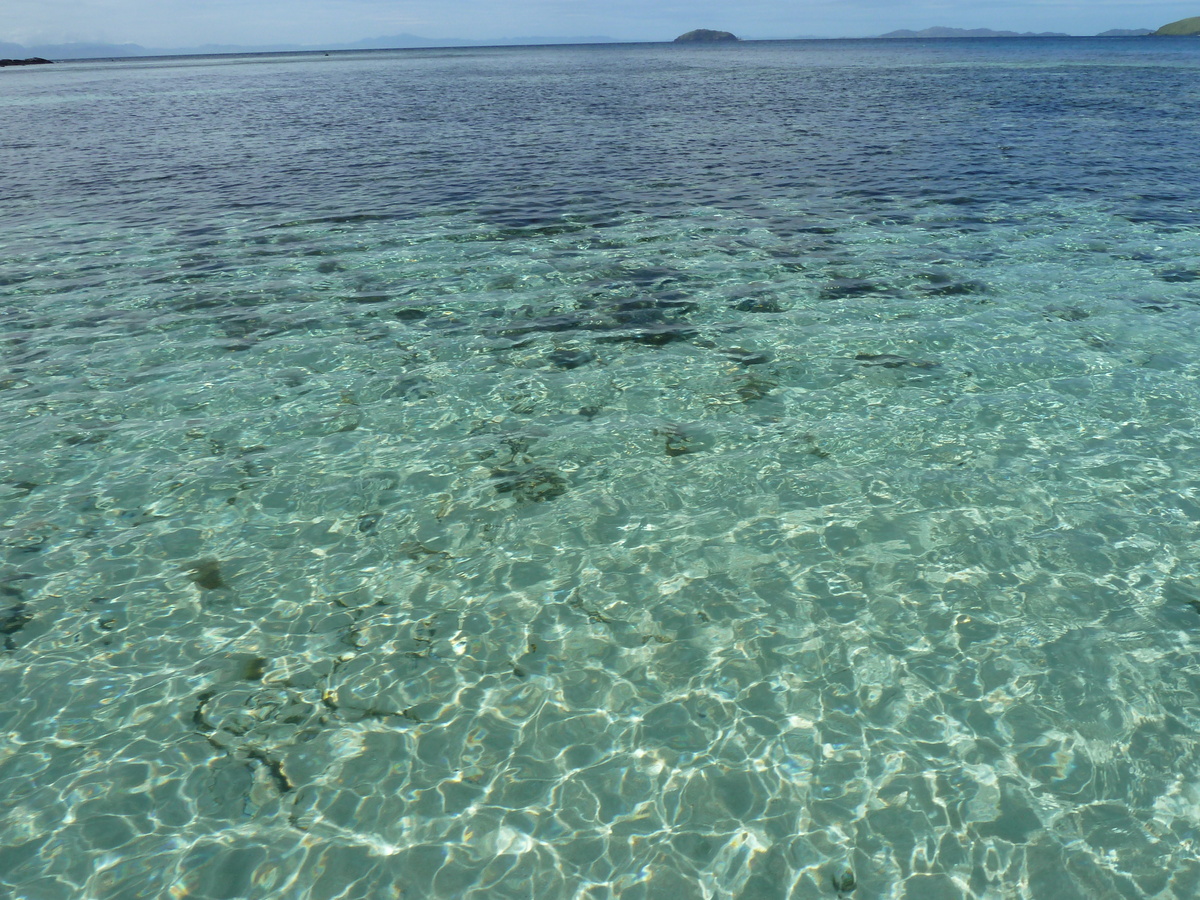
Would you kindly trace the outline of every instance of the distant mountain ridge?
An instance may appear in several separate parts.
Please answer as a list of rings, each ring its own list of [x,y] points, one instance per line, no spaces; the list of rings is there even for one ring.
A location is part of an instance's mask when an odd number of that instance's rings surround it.
[[[966,37],[1067,37],[1072,36],[1065,33],[1048,32],[1036,33],[1029,32],[1023,33],[1008,31],[999,31],[985,28],[975,29],[968,29],[937,26],[917,31],[902,29],[880,35],[881,38],[943,38]]]
[[[996,37],[1068,37],[1073,36],[1064,33],[1050,32],[1035,33],[1031,32],[1021,33],[983,28],[977,29],[968,29],[937,26],[918,31],[903,29],[880,35],[881,38],[938,38],[977,37],[981,38]],[[1111,29],[1095,36],[1102,37],[1122,37],[1145,36],[1157,33],[1150,29]],[[1200,18],[1193,20],[1183,20],[1187,22],[1195,21],[1200,26]],[[1158,33],[1165,33],[1160,29]]]

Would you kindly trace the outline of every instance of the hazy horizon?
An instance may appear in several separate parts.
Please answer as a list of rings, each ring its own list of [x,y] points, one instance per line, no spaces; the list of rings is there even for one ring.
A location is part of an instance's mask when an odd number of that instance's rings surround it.
[[[188,48],[209,45],[334,45],[408,34],[428,40],[511,41],[517,38],[606,37],[616,41],[665,41],[694,28],[716,28],[750,39],[784,39],[800,37],[869,37],[900,29],[920,30],[934,26],[1089,35],[1112,29],[1152,28],[1200,13],[1200,1],[1135,3],[1115,0],[1040,2],[1017,0],[1000,8],[981,0],[961,0],[949,3],[932,0],[814,0],[800,8],[778,0],[748,0],[735,9],[707,0],[687,5],[672,1],[653,4],[616,0],[531,0],[515,5],[485,0],[460,0],[450,5],[429,0],[255,0],[236,4],[229,0],[212,0],[200,6],[175,0],[112,0],[102,5],[93,0],[17,0],[0,25],[0,42],[31,46],[77,43],[132,44],[155,48]]]

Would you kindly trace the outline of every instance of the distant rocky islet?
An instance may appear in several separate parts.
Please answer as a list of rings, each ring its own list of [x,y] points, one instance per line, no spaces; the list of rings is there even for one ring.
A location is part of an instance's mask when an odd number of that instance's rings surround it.
[[[735,42],[741,40],[730,32],[705,29],[695,29],[679,36],[674,39],[674,43],[712,43]]]

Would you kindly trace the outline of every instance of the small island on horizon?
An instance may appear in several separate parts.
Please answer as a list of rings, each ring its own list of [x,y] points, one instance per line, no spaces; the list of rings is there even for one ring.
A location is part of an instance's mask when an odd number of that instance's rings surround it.
[[[705,29],[695,29],[679,36],[674,39],[674,43],[688,43],[701,42],[705,43],[720,42],[736,42],[741,40],[730,32]]]

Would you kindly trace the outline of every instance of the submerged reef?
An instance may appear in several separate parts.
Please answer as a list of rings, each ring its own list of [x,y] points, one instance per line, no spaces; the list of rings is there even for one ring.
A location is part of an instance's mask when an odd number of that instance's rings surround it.
[[[543,466],[532,465],[522,468],[504,468],[493,470],[491,474],[496,481],[495,487],[498,494],[511,494],[519,503],[538,503],[554,499],[566,493],[568,486],[566,479],[557,472]]]
[[[219,561],[213,558],[205,558],[194,561],[183,568],[189,579],[200,588],[204,590],[218,590],[227,587],[221,573]]]

